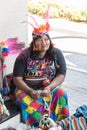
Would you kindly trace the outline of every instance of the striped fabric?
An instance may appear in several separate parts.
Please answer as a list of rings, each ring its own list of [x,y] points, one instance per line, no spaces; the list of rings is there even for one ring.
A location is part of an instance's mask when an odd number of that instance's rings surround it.
[[[87,125],[85,120],[84,117],[74,118],[76,117],[73,116],[69,117],[57,122],[61,127],[62,125],[63,130],[87,130]]]
[[[52,91],[51,95],[48,96],[50,97],[45,97],[43,101],[43,98],[39,98],[39,99],[35,101],[28,95],[25,94],[27,93],[22,92],[24,91],[18,90],[16,92],[16,96],[17,102],[22,112],[22,121],[27,124],[33,126],[37,127],[39,125],[39,121],[40,121],[42,117],[45,112],[44,101],[45,99],[45,102],[49,105],[50,103],[50,114],[51,120],[52,118],[55,122],[64,118],[68,117],[69,115],[68,102],[66,101],[68,101],[66,92],[63,90],[61,86],[56,88]]]

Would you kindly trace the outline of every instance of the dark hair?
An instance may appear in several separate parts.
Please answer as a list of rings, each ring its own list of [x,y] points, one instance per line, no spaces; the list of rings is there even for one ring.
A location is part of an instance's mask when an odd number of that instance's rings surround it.
[[[30,58],[34,59],[38,59],[39,57],[39,51],[35,51],[37,50],[33,51],[33,48],[35,41],[42,37],[42,35],[37,35],[39,36],[33,37],[33,39],[30,45]],[[50,46],[46,53],[45,57],[49,58],[50,59],[54,59],[54,54],[52,52],[53,47],[51,39],[49,35],[47,34],[43,34],[47,36],[50,41]]]

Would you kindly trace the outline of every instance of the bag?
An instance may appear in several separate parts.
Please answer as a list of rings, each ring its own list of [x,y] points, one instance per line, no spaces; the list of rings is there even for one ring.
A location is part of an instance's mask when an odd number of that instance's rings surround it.
[[[6,97],[6,96],[10,98],[10,99],[14,101],[15,99],[15,93],[14,93],[16,86],[14,83],[13,78],[13,74],[11,73],[9,74],[4,76],[3,82],[3,86],[2,95]]]
[[[11,73],[7,75],[6,74],[6,78],[9,88],[9,93],[14,94],[14,93],[16,86],[14,83],[13,78],[13,74]]]

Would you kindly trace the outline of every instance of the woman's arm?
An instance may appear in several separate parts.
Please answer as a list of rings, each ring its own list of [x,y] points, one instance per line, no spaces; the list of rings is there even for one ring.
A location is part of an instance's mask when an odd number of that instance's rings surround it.
[[[50,92],[64,81],[65,77],[63,74],[59,74],[59,75],[55,77],[53,81],[46,87],[45,87],[43,91],[42,90],[40,94],[42,97],[49,96]]]
[[[17,87],[21,90],[30,95],[31,95],[31,97],[35,100],[37,100],[40,96],[39,91],[36,91],[28,86],[23,80],[22,77],[14,77],[13,80],[14,78],[14,82]]]
[[[29,94],[30,93],[32,93],[30,92],[34,90],[32,89],[23,81],[22,77],[14,77],[13,80],[14,78],[14,82],[16,86],[17,87],[23,91],[24,91]]]
[[[65,78],[66,77],[62,74],[60,74],[54,78],[53,81],[44,89],[50,88],[50,92],[51,91],[56,87],[62,83],[63,83],[63,82]]]

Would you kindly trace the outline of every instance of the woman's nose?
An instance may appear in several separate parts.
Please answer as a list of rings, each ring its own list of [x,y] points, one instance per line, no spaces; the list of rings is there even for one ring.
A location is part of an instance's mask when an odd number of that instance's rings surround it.
[[[44,40],[42,40],[42,44],[45,44],[47,42]]]

